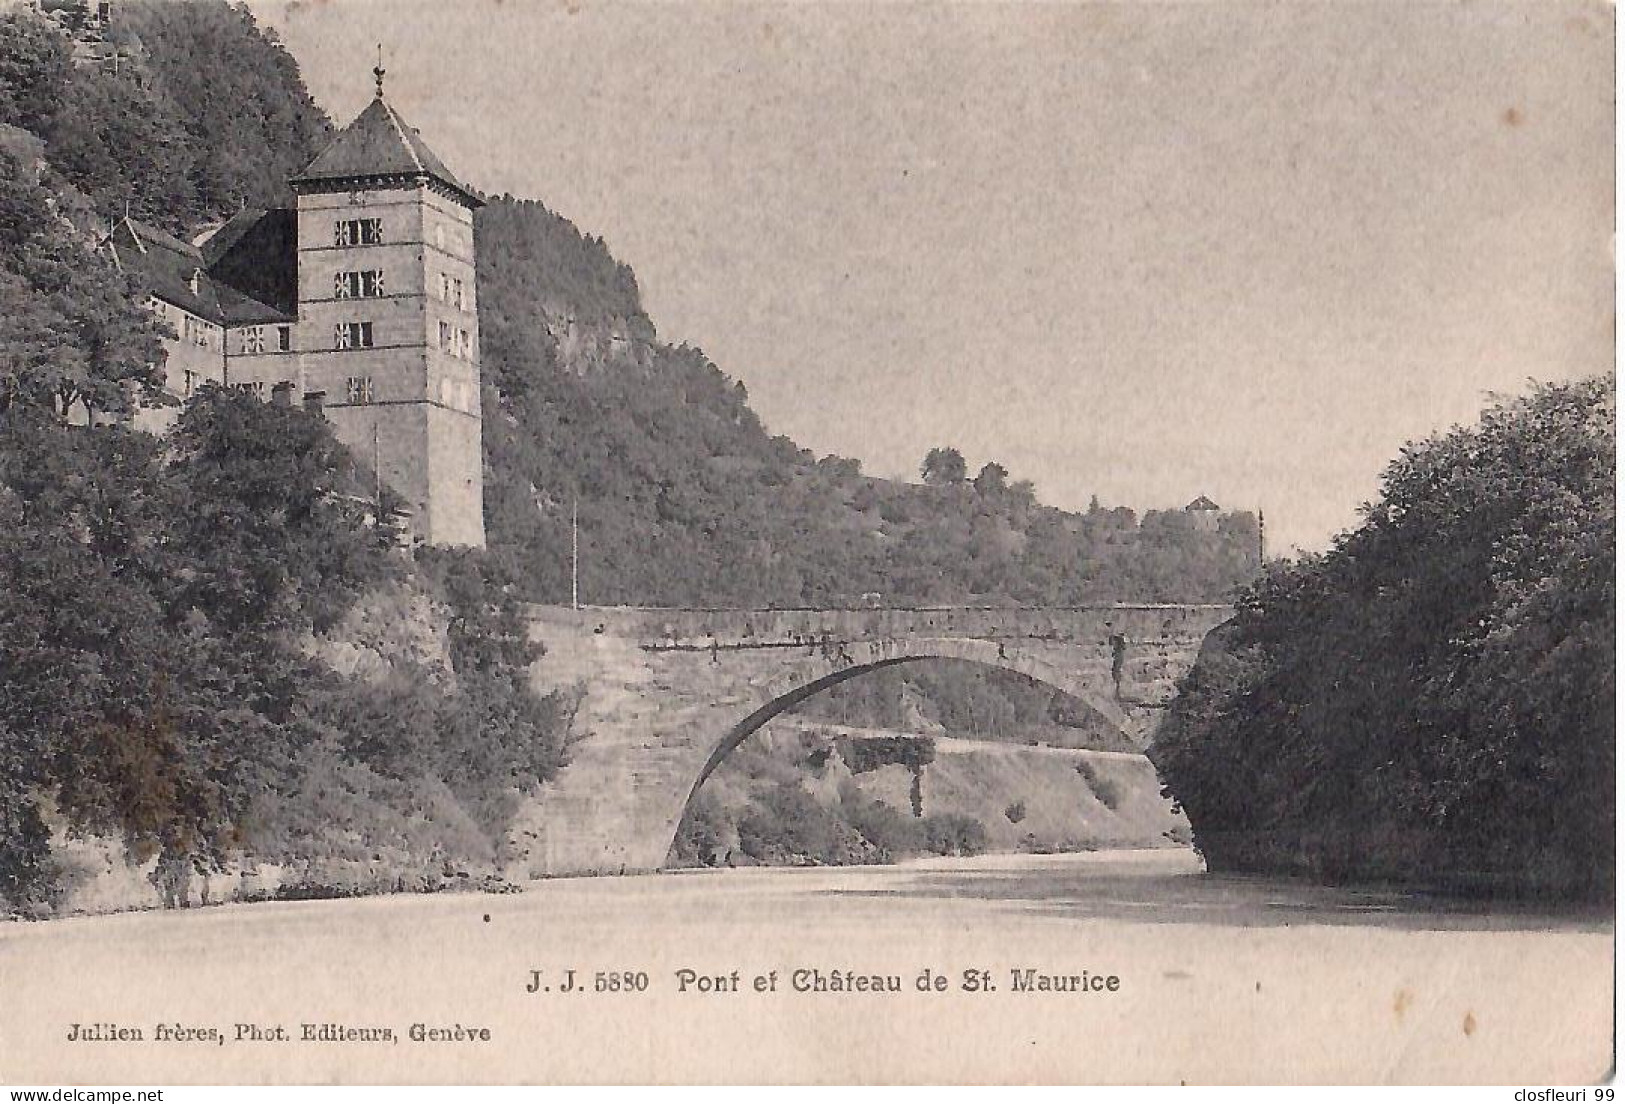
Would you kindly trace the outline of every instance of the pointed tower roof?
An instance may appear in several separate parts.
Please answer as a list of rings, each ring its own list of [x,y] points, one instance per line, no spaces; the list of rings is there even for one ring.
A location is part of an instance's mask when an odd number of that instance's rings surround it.
[[[383,178],[430,179],[447,188],[472,207],[484,204],[470,189],[461,183],[428,147],[416,129],[412,128],[382,96],[378,95],[356,119],[343,129],[303,172],[289,182],[299,191],[334,190]]]

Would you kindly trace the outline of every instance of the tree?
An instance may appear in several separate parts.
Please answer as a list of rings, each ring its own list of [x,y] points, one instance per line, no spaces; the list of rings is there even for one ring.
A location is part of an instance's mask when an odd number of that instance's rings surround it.
[[[44,130],[50,162],[66,179],[90,197],[105,218],[129,214],[182,233],[200,212],[192,176],[192,157],[185,129],[155,82],[144,83],[129,69],[116,76],[92,67],[76,68]]]
[[[336,440],[328,423],[299,409],[266,404],[245,393],[207,386],[187,407],[170,434],[168,475],[174,491],[175,536],[191,551],[192,569],[175,581],[171,604],[180,613],[194,609],[218,624],[236,629],[310,619],[320,631],[336,621],[361,585],[393,577],[399,570],[387,555],[394,538],[370,499],[374,484],[353,455]],[[388,517],[399,504],[386,490],[381,516]]]
[[[66,199],[33,180],[33,172],[0,147],[0,306],[0,413],[19,403],[65,415],[79,405],[89,421],[95,413],[125,414],[136,401],[158,401],[164,352],[152,316],[138,305],[141,289],[102,256],[91,252],[59,215]]]
[[[976,491],[981,495],[993,496],[1005,491],[1007,487],[1008,471],[1000,464],[990,461],[981,468],[973,482]]]
[[[953,447],[938,447],[930,450],[921,465],[921,476],[926,484],[934,486],[945,486],[958,484],[965,480],[967,472],[966,463],[961,453]]]
[[[55,27],[32,12],[12,11],[0,17],[0,121],[37,134],[58,103],[63,89],[72,75],[71,54],[67,41]]]

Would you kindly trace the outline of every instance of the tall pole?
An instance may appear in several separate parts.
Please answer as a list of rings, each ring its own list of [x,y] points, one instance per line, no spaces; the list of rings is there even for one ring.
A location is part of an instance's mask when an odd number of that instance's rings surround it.
[[[379,522],[382,523],[382,496],[379,431],[375,412],[374,424],[372,428],[373,460],[375,479],[375,507]]]
[[[579,611],[579,544],[578,511],[579,501],[576,497],[572,502],[572,547],[571,560],[572,608]]]
[[[1262,568],[1265,562],[1265,526],[1264,511],[1260,505],[1258,512],[1258,548],[1260,568]]]

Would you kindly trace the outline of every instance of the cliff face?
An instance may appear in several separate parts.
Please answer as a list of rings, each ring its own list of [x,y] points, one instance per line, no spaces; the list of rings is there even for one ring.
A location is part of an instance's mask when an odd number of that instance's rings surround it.
[[[555,341],[560,364],[566,370],[583,377],[606,371],[629,371],[648,373],[654,368],[656,348],[652,342],[634,334],[631,322],[622,318],[587,323],[572,317],[556,305],[542,305],[542,315],[547,333]]]

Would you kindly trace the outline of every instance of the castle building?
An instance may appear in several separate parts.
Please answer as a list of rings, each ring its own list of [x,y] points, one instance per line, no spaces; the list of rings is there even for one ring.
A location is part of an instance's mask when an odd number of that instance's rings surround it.
[[[473,215],[482,201],[453,175],[384,97],[382,68],[375,70],[377,96],[291,184],[297,200],[292,210],[247,210],[191,244],[129,218],[115,225],[106,243],[116,262],[141,272],[151,291],[150,308],[168,323],[166,389],[181,400],[207,382],[247,390],[273,402],[299,402],[329,418],[335,434],[409,504],[414,537],[436,545],[484,546],[479,348]],[[136,423],[159,432],[175,419],[174,407],[142,410]]]

